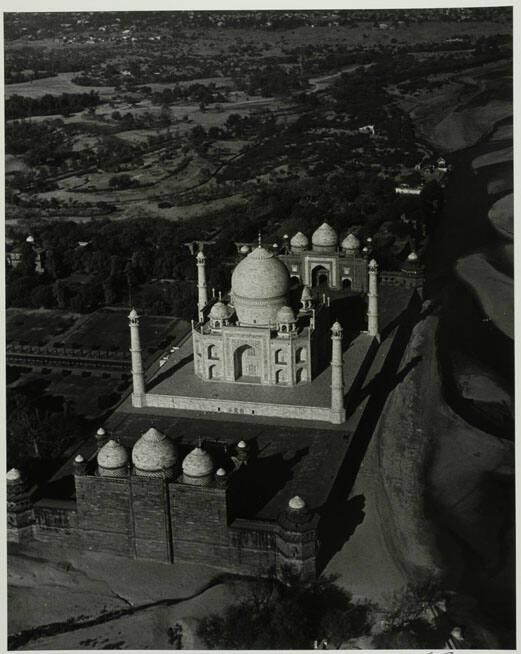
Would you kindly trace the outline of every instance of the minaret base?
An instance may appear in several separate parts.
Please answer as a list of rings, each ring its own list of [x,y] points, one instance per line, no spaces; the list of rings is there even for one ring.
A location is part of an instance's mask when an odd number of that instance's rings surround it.
[[[346,420],[346,413],[344,409],[336,410],[331,409],[330,412],[330,422],[333,424],[343,424]]]
[[[144,408],[146,405],[146,398],[144,394],[140,394],[132,393],[131,399],[132,401],[132,406],[135,408]]]

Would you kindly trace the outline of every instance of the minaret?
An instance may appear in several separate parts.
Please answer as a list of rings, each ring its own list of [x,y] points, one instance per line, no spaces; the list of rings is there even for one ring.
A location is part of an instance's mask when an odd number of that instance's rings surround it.
[[[332,351],[331,364],[331,423],[340,424],[345,421],[344,396],[343,364],[342,345],[342,339],[343,329],[339,322],[335,322],[331,328]]]
[[[136,310],[132,309],[128,316],[129,322],[131,341],[131,347],[130,347],[132,366],[133,387],[132,398],[132,406],[137,407],[143,407],[145,395],[145,381],[142,360],[140,340],[139,329],[139,316]]]
[[[373,259],[369,262],[368,269],[368,309],[367,313],[368,321],[368,334],[379,340],[380,337],[379,332],[378,309],[378,263]]]
[[[197,286],[198,290],[198,314],[199,322],[203,322],[204,318],[203,313],[203,308],[207,305],[208,301],[206,278],[206,269],[205,267],[206,259],[201,249],[196,256],[198,276],[198,282]]]

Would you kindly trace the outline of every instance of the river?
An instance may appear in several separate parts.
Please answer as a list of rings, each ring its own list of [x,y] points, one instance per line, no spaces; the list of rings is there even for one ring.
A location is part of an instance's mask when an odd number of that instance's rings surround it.
[[[464,419],[439,420],[445,433],[437,433],[438,449],[444,464],[431,469],[431,502],[436,495],[430,516],[445,541],[444,546],[440,546],[449,576],[457,580],[457,591],[476,607],[469,609],[468,621],[488,628],[504,647],[513,646],[515,591],[513,579],[515,575],[514,538],[515,525],[513,460],[514,342],[486,314],[476,292],[476,287],[489,283],[487,276],[494,268],[512,279],[513,267],[508,252],[509,241],[501,237],[488,220],[488,209],[499,196],[487,194],[487,183],[503,171],[512,175],[505,164],[485,167],[474,173],[472,162],[476,157],[509,144],[485,138],[480,143],[446,156],[453,168],[445,195],[445,205],[432,234],[426,255],[426,266],[428,295],[438,304],[439,322],[437,340],[438,370],[441,378],[443,398],[455,414]],[[458,264],[469,256],[484,264],[470,287],[457,273]],[[500,297],[491,301],[513,322],[513,306]],[[456,500],[458,488],[467,479],[466,492]],[[464,393],[462,379],[471,379],[470,392]],[[477,459],[473,447],[478,441],[482,457]],[[459,456],[465,456],[465,461],[453,462]],[[441,417],[444,411],[441,405],[437,411]]]

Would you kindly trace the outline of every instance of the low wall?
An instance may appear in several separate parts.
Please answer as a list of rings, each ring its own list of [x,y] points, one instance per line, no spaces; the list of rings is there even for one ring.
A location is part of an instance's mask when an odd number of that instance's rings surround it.
[[[143,405],[145,407],[167,408],[218,413],[227,413],[245,415],[295,419],[330,422],[339,422],[328,407],[321,407],[272,404],[219,399],[172,396],[147,393]]]

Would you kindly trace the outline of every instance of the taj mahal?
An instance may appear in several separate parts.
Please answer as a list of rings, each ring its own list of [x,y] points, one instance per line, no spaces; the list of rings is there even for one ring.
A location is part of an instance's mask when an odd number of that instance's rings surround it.
[[[187,395],[178,393],[174,375],[171,385],[149,392],[146,388],[142,363],[138,313],[133,309],[129,316],[130,321],[133,385],[132,401],[134,408],[163,407],[215,412],[234,412],[275,417],[313,418],[339,424],[345,421],[344,396],[344,358],[342,343],[342,327],[333,315],[328,290],[348,285],[351,289],[367,295],[367,335],[378,340],[378,265],[374,259],[369,261],[367,249],[360,254],[360,243],[354,234],[347,235],[338,249],[338,236],[330,225],[323,223],[313,234],[311,251],[306,237],[299,231],[282,249],[263,245],[260,234],[257,245],[237,244],[240,259],[233,271],[229,299],[209,298],[206,279],[206,258],[201,248],[196,255],[198,299],[197,320],[192,322],[193,375],[203,384],[194,383],[204,392]],[[329,362],[330,366],[330,396],[327,406],[313,406],[299,389],[313,383]],[[226,397],[216,401],[212,395],[217,385],[226,387]],[[298,285],[298,297],[291,291]]]

